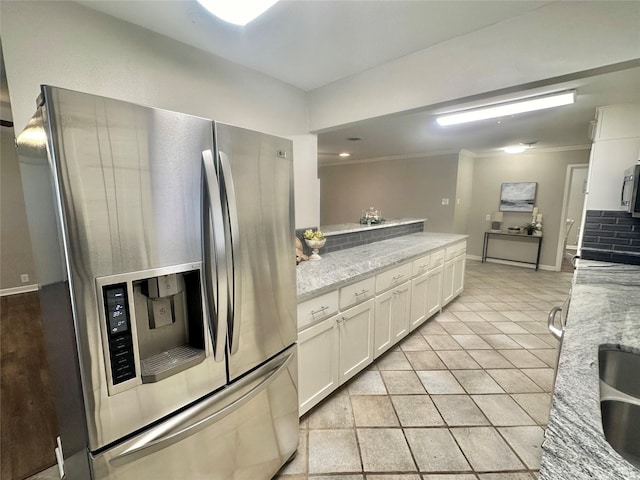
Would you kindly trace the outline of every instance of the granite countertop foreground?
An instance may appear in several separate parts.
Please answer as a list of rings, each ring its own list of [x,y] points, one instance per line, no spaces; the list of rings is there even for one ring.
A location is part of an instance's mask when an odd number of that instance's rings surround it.
[[[563,339],[548,427],[546,431],[539,480],[568,480],[591,479],[603,480],[640,479],[640,471],[621,457],[605,440],[601,423],[599,387],[598,352],[601,344],[622,345],[638,349],[640,345],[640,266],[580,260],[574,277],[566,329]]]
[[[324,254],[320,250],[321,260],[301,262],[297,267],[297,294],[298,302],[303,301],[361,279],[398,264],[403,263],[453,243],[466,239],[467,235],[421,232],[376,242],[362,246]]]

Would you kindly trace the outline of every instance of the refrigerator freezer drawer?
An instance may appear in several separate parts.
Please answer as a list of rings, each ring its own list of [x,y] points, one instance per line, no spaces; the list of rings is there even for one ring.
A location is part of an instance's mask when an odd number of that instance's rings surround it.
[[[298,444],[297,368],[297,344],[287,350],[239,381],[147,431],[123,443],[92,458],[92,467],[95,480],[138,480],[144,478],[154,478],[166,480],[199,479],[232,480],[269,480],[295,452]]]

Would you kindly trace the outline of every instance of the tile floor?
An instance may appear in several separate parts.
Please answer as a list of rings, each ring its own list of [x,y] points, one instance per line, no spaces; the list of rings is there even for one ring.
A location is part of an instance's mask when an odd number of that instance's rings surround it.
[[[572,273],[539,271],[524,268],[467,260],[465,291],[440,314],[432,318],[301,419],[298,456],[280,472],[276,480],[532,480],[537,478],[544,430],[548,417],[558,344],[547,331],[546,321],[549,310],[563,302],[569,291]],[[29,480],[52,480],[58,478],[53,467]]]
[[[534,480],[539,468],[543,436],[548,417],[559,343],[547,332],[546,319],[551,308],[561,304],[569,293],[572,272],[549,272],[475,261],[467,261],[465,291],[440,314],[435,316],[302,418],[298,455],[280,473],[277,480]]]

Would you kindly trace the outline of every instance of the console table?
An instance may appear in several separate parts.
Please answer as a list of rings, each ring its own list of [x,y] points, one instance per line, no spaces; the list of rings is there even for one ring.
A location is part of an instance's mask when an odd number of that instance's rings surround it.
[[[542,235],[530,235],[519,233],[512,233],[504,231],[488,231],[484,233],[484,237],[482,257],[482,262],[485,263],[487,258],[509,261],[520,263],[532,264],[535,265],[535,270],[537,271],[539,267],[540,255],[541,251]],[[489,240],[493,236],[500,237],[508,240],[517,238],[527,240],[537,241],[537,253],[535,262],[530,262],[497,257],[491,257],[487,256]]]

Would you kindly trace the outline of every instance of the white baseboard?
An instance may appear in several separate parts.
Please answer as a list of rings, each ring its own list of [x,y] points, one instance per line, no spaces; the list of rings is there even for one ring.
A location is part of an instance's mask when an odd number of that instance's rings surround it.
[[[5,296],[33,292],[38,290],[38,284],[32,284],[28,285],[3,289],[0,289],[0,296]]]
[[[535,264],[527,264],[513,261],[494,259],[487,258],[485,263],[495,263],[526,268],[535,269]],[[555,266],[545,265],[539,264],[539,270],[557,271]],[[482,256],[471,255],[467,254],[467,259],[482,261]]]

